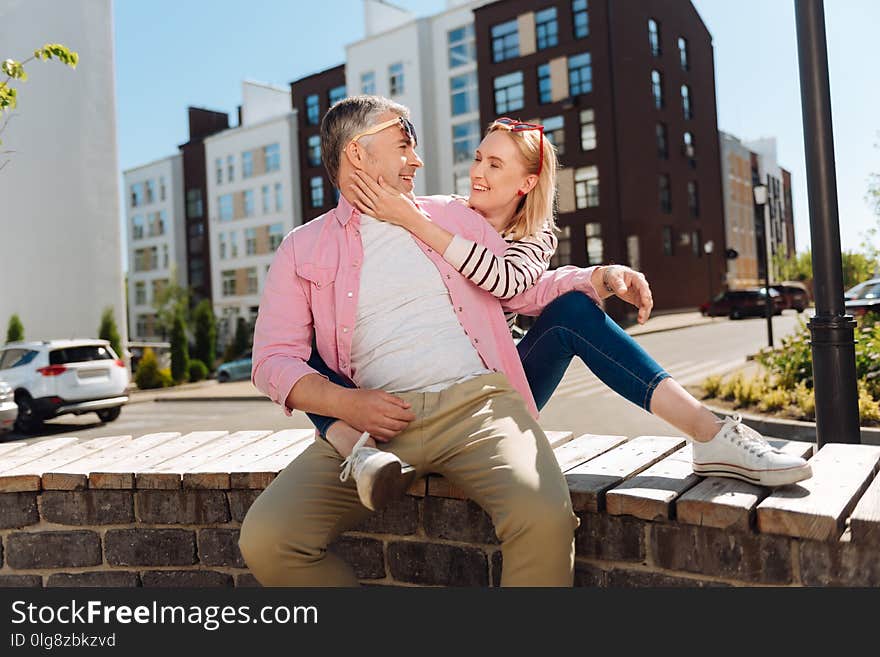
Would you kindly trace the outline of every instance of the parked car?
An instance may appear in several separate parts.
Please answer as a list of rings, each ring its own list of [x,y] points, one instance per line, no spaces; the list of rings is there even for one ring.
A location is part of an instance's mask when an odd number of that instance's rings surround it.
[[[217,368],[216,377],[219,383],[223,383],[236,380],[248,380],[251,378],[252,362],[252,352],[249,351],[239,356],[237,359],[222,364]]]
[[[766,292],[764,287],[744,290],[728,290],[720,293],[710,301],[703,304],[700,308],[702,314],[708,316],[729,316],[732,320],[750,316],[764,316],[766,304]],[[771,288],[770,295],[774,305],[773,314],[778,315],[782,313],[783,303],[781,295]]]
[[[845,307],[848,313],[856,317],[862,316],[868,312],[880,312],[880,279],[871,279],[852,288],[845,293]]]
[[[129,400],[126,391],[129,381],[129,374],[124,362],[120,359],[106,340],[88,339],[9,343],[0,348],[0,377],[12,387],[18,411],[15,428],[24,433],[38,432],[44,420],[66,414],[79,415],[95,411],[102,422],[111,422],[118,418],[122,407]]]
[[[810,300],[808,289],[803,283],[796,281],[784,281],[780,283],[771,285],[771,289],[776,290],[781,296],[784,309],[793,309],[801,314],[809,304]]]
[[[18,415],[18,407],[14,400],[14,392],[11,386],[4,381],[0,381],[0,434],[12,430]]]

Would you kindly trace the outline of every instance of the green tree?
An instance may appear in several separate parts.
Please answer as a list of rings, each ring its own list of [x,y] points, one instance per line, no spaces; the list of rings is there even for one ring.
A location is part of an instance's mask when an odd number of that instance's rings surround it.
[[[156,325],[163,337],[170,335],[175,321],[178,315],[182,316],[185,324],[190,324],[190,311],[189,306],[191,295],[191,291],[177,283],[177,267],[172,264],[169,282],[158,291],[153,301],[153,307],[156,311]]]
[[[176,383],[183,382],[187,377],[189,366],[188,339],[186,333],[186,325],[185,320],[182,314],[178,314],[175,318],[172,327],[170,340],[171,344],[171,373],[172,377]]]
[[[121,339],[116,324],[112,307],[107,307],[103,312],[98,333],[100,339],[108,340],[113,350],[118,356],[122,357]]]
[[[6,343],[22,341],[24,340],[24,328],[22,322],[17,314],[13,314],[9,319],[6,338]]]
[[[773,258],[773,268],[780,280],[808,281],[813,279],[812,268],[811,251],[807,250],[802,252],[796,253],[788,258],[783,252],[774,253]]]
[[[242,353],[246,352],[251,343],[252,337],[252,333],[249,324],[243,317],[239,317],[237,321],[235,334],[233,340],[228,345],[224,354],[224,361],[229,361],[237,359]]]
[[[5,75],[5,79],[0,79],[0,121],[0,136],[4,132],[9,120],[11,111],[17,107],[18,89],[11,85],[13,81],[25,82],[29,78],[23,66],[34,60],[46,61],[56,59],[74,70],[79,60],[79,54],[60,44],[45,44],[44,46],[35,50],[32,56],[22,61],[7,59],[0,63],[0,77]],[[0,165],[0,170],[6,166],[8,160]],[[3,151],[4,155],[9,151]]]
[[[842,267],[843,273],[844,289],[847,289],[872,277],[878,266],[878,261],[863,252],[851,251],[845,251],[841,253],[842,259]]]
[[[216,342],[217,336],[216,321],[211,302],[207,299],[203,299],[196,307],[193,314],[195,340],[194,355],[195,359],[200,360],[212,371],[216,358]]]

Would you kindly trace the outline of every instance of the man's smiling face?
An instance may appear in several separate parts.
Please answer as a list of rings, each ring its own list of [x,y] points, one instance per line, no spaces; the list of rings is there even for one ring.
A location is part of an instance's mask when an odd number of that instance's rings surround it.
[[[413,194],[416,170],[424,165],[415,150],[416,145],[400,124],[393,124],[374,134],[367,135],[358,139],[357,144],[366,151],[366,157],[362,159],[364,172],[376,181],[381,176],[385,182],[402,193]],[[394,112],[388,111],[383,113],[376,119],[376,125],[399,118]]]

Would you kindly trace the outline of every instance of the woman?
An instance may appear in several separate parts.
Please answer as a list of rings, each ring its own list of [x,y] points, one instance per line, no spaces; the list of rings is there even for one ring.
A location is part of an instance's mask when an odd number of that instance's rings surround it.
[[[517,347],[528,382],[539,410],[548,402],[574,356],[578,356],[602,381],[625,398],[670,423],[693,440],[694,470],[699,474],[725,476],[770,486],[789,484],[811,476],[810,467],[803,459],[776,451],[760,435],[734,418],[722,422],[683,388],[588,296],[574,291],[550,302]],[[470,171],[471,195],[465,202],[508,241],[507,252],[498,257],[479,245],[448,232],[423,215],[409,197],[357,172],[346,189],[360,211],[402,227],[439,253],[474,283],[499,298],[508,298],[531,286],[547,268],[555,246],[553,204],[558,163],[553,145],[543,135],[543,127],[504,118],[492,123],[478,148]],[[362,501],[370,508],[378,508],[407,488],[409,468],[390,453],[377,449],[371,438],[341,421],[310,415],[320,431],[345,459],[341,479],[354,475]],[[622,266],[596,267],[592,279],[602,299],[614,294],[639,307],[639,322],[646,322],[652,302],[638,298],[638,291],[627,283],[642,275]],[[309,365],[341,385],[353,386],[329,370],[314,350]]]

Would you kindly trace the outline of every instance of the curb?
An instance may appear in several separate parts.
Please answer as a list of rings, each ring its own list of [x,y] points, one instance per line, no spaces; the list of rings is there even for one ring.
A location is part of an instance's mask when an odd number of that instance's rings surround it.
[[[741,415],[743,422],[763,435],[789,440],[816,443],[816,424],[812,422],[773,418],[715,407],[705,404],[708,409],[721,416],[728,417],[738,413]],[[860,436],[861,444],[872,445],[880,445],[880,428],[866,427],[861,427]]]
[[[240,401],[270,401],[268,397],[264,396],[250,395],[239,395],[235,396],[224,396],[186,397],[155,397],[152,401],[170,403],[185,402],[226,402],[231,401],[235,402]]]
[[[638,336],[670,331],[712,324],[714,322],[697,322],[693,323],[673,326],[661,328],[640,330],[632,333],[625,329],[624,330],[632,337],[638,337]]]

